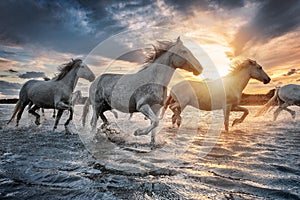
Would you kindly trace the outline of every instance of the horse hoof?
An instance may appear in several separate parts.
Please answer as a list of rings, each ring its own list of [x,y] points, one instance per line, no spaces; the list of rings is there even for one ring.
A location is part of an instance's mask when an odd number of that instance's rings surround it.
[[[65,129],[65,134],[67,135],[71,135],[71,132],[67,129]]]
[[[104,123],[99,127],[102,129],[106,129],[109,124],[108,123]]]
[[[35,121],[35,123],[37,126],[41,124],[40,123],[39,121]]]
[[[150,142],[150,149],[153,150],[156,148],[155,145],[156,144],[151,144]]]
[[[242,122],[238,119],[235,119],[232,124],[232,126],[236,125]]]

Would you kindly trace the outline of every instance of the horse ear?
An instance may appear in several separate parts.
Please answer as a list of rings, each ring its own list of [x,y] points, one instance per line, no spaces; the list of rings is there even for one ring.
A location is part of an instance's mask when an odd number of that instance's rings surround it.
[[[182,43],[182,42],[180,38],[180,37],[179,35],[176,42],[178,43]]]
[[[254,60],[249,59],[249,63],[253,65],[256,65],[256,61]]]

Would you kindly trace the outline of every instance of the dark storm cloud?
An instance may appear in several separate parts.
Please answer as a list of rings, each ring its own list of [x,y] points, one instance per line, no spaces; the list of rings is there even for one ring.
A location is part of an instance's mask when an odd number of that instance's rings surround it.
[[[12,83],[0,80],[0,93],[2,93],[4,95],[17,95],[22,85],[18,83]]]
[[[18,71],[11,69],[9,69],[8,72],[13,73],[18,73]]]
[[[186,14],[192,14],[194,9],[208,10],[212,10],[220,8],[228,9],[228,10],[236,8],[242,7],[245,5],[245,1],[243,0],[204,0],[192,1],[172,0],[166,0],[166,3],[169,5],[173,6],[177,11],[182,12]]]
[[[249,42],[266,42],[271,39],[285,34],[298,28],[300,24],[300,0],[289,0],[285,1],[273,0],[269,0],[267,1],[258,1],[260,5],[257,12],[255,16],[249,23],[242,27],[240,29],[237,33],[235,38],[232,44],[235,48],[235,55],[240,55],[243,51],[244,46]]]
[[[15,52],[3,50],[1,51],[0,52],[0,56],[2,57],[11,56],[15,56],[19,55]]]
[[[284,76],[291,76],[292,75],[300,72],[300,69],[297,69],[293,68],[291,69],[285,74],[282,75]]]
[[[37,72],[31,71],[33,72],[27,72],[23,74],[21,74],[20,73],[19,78],[27,79],[34,78],[41,78],[45,77],[45,73],[43,72]]]
[[[109,14],[105,8],[106,4],[98,1],[91,2],[81,1],[36,1],[31,0],[27,1],[0,1],[0,43],[8,45],[20,45],[29,44],[38,45],[58,51],[62,52],[79,53],[87,53],[98,43],[110,35],[121,30],[123,28],[117,22],[110,18]]]
[[[3,59],[0,58],[0,63],[9,63],[10,61]]]

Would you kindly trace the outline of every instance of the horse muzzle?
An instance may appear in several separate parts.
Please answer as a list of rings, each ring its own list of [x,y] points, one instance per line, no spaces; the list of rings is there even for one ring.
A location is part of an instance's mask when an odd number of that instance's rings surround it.
[[[91,82],[95,80],[95,78],[96,78],[94,74],[91,76],[90,76],[88,80]]]
[[[194,75],[197,76],[201,74],[203,70],[202,67],[201,69],[195,70],[193,72]]]
[[[197,76],[201,74],[202,73],[198,71],[194,71],[193,74],[193,75]]]
[[[268,77],[268,78],[263,81],[264,84],[268,84],[271,80],[272,79]]]

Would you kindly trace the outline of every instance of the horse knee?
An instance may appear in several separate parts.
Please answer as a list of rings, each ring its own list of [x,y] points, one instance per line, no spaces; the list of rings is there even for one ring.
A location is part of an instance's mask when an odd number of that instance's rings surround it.
[[[245,115],[248,115],[249,114],[249,110],[245,110],[244,114],[245,112]]]
[[[172,124],[175,124],[176,122],[177,117],[176,116],[174,113],[172,116]]]
[[[177,119],[177,123],[176,123],[178,127],[180,127],[182,119],[181,116],[178,116]]]

